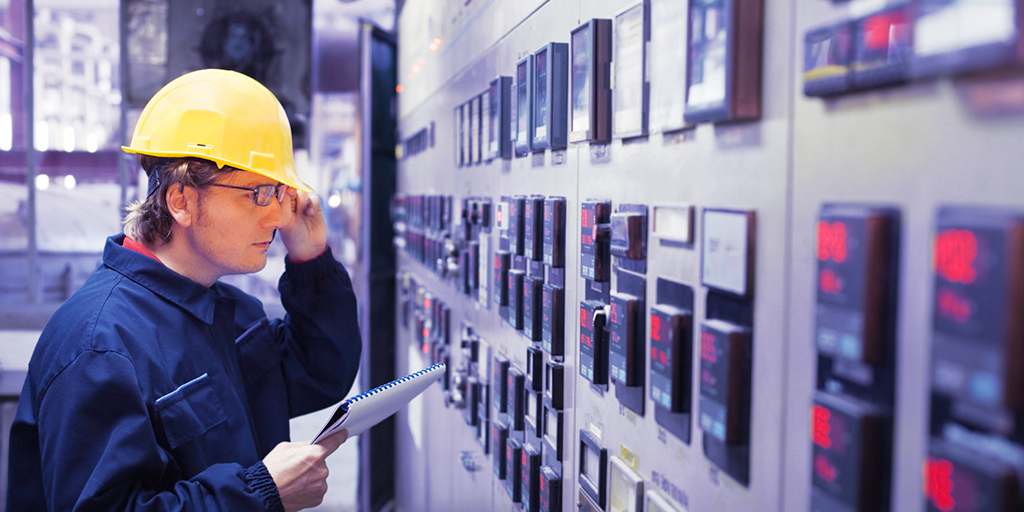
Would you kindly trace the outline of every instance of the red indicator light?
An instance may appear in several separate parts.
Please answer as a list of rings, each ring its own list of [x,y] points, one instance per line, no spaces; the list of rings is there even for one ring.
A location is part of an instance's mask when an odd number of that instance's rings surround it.
[[[663,352],[660,352],[660,361],[662,365],[666,365],[667,363],[667,354],[665,351],[661,351]]]
[[[658,352],[657,348],[653,347],[651,349],[651,359],[655,361],[659,360],[658,359]]]
[[[424,299],[423,305],[424,303],[424,308],[429,308],[431,307],[431,303],[430,299]]]
[[[425,343],[423,343],[421,349],[424,354],[428,354],[429,352],[429,345]]]
[[[592,328],[591,327],[588,322],[587,312],[585,308],[581,308],[580,313],[580,321],[581,327],[590,328]]]
[[[818,476],[830,483],[835,481],[837,476],[837,471],[835,465],[823,454],[817,454],[814,459],[814,470]]]
[[[581,334],[581,344],[586,345],[584,346],[590,347],[591,343],[590,339],[587,335],[583,334]]]
[[[969,320],[972,312],[969,300],[961,296],[957,293],[944,287],[938,294],[938,299],[937,303],[940,314],[945,317],[951,318],[959,323],[964,323]]]
[[[815,444],[823,448],[828,449],[832,447],[832,442],[830,438],[831,428],[829,421],[831,415],[831,411],[824,407],[818,405],[814,405],[811,412],[812,426],[812,439]]]
[[[651,317],[651,336],[653,340],[659,341],[661,340],[660,335],[660,317],[652,314]]]
[[[954,467],[950,461],[945,459],[937,459],[928,457],[923,466],[925,496],[939,509],[944,512],[951,512],[956,504],[952,494],[954,485],[952,478]]]
[[[975,280],[977,273],[972,266],[978,254],[978,246],[975,234],[969,230],[950,229],[939,234],[936,241],[934,262],[936,270],[940,276],[949,281],[965,284],[970,284]]]
[[[528,465],[527,457],[527,453],[524,451],[522,455],[522,464],[524,467]]]
[[[581,222],[581,227],[585,228],[590,226],[589,218],[589,214],[588,210],[584,210],[582,211]]]
[[[425,327],[424,327],[422,332],[422,336],[425,338],[428,338],[429,336],[429,328]]]
[[[877,49],[887,47],[890,40],[890,27],[893,21],[890,16],[878,15],[867,20],[864,26],[864,38],[866,46],[870,49]]]
[[[403,85],[400,84],[396,86],[396,92],[400,94],[401,93],[405,90],[404,89]]]
[[[702,359],[712,364],[717,361],[717,352],[714,344],[715,336],[712,334],[706,332],[702,332],[701,337],[701,355]]]
[[[502,222],[503,218],[503,213],[502,209],[498,209],[497,211],[496,218],[497,222],[500,223]]]
[[[843,284],[842,279],[837,276],[833,270],[829,269],[823,269],[819,275],[819,287],[823,292],[831,294],[839,294],[842,290]]]
[[[828,223],[827,221],[819,221],[817,225],[817,252],[819,260],[824,261],[831,259],[840,264],[845,261],[847,252],[846,237],[847,236],[845,224],[841,222]]]

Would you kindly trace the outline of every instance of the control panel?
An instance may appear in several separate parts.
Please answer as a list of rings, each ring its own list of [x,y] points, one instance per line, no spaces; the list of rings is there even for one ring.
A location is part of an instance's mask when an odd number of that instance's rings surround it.
[[[459,2],[408,0],[399,13],[399,135],[433,125],[437,145],[397,160],[397,191],[392,210],[399,271],[395,323],[397,372],[448,361],[450,374],[396,419],[396,510],[832,512],[1011,511],[1024,507],[1024,186],[1014,163],[1024,159],[1024,80],[1021,76],[1021,1],[912,1],[908,2],[715,0]]]

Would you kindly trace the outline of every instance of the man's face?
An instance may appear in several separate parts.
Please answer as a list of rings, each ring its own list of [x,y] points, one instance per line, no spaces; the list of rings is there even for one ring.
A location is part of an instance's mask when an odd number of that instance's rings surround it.
[[[198,208],[193,229],[189,230],[188,242],[196,261],[192,263],[218,278],[227,275],[257,272],[265,267],[267,260],[266,253],[274,236],[274,231],[282,226],[285,220],[283,208],[290,206],[290,195],[281,205],[276,198],[272,198],[268,206],[259,206],[253,201],[253,191],[211,186],[199,191]],[[236,171],[218,178],[215,182],[224,185],[252,188],[262,185],[277,185],[275,180],[248,171]]]

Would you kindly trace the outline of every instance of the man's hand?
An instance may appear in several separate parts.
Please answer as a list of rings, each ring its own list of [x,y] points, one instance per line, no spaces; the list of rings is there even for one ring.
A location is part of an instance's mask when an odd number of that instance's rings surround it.
[[[287,199],[281,204],[285,217],[285,225],[280,228],[280,233],[290,258],[293,262],[303,262],[312,260],[323,254],[327,247],[326,236],[326,224],[322,211],[319,197],[290,188]]]
[[[326,478],[329,474],[325,459],[348,439],[348,430],[342,430],[313,445],[299,442],[284,442],[279,444],[267,455],[263,461],[274,481],[285,510],[291,512],[320,505],[327,490]]]

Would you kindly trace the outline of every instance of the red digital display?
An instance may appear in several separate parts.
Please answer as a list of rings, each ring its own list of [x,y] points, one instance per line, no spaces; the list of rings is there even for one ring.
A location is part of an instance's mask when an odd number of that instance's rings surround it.
[[[822,292],[833,294],[838,294],[842,292],[843,288],[843,280],[831,269],[823,269],[819,275],[819,286]]]
[[[817,227],[817,252],[819,260],[824,261],[831,259],[837,263],[841,263],[845,261],[847,253],[847,236],[846,227],[843,222],[836,222],[830,223],[826,221],[819,221]]]
[[[928,457],[923,466],[925,496],[942,512],[951,512],[957,504],[952,495],[954,487],[953,479],[954,465],[948,460]]]
[[[938,291],[938,310],[940,315],[954,320],[959,323],[965,323],[970,319],[972,311],[971,304],[967,298],[952,290],[944,288]]]
[[[837,471],[836,467],[830,459],[825,454],[817,454],[814,459],[814,470],[817,475],[826,481],[830,483],[834,482],[837,477]]]
[[[828,449],[832,447],[832,442],[830,437],[831,429],[829,421],[831,414],[830,410],[819,405],[814,405],[811,412],[812,426],[812,439],[814,443],[823,448]]]
[[[978,245],[976,236],[972,231],[963,229],[948,229],[939,234],[935,243],[934,265],[937,273],[943,278],[949,281],[964,284],[972,284],[978,275],[973,265],[978,255]]]
[[[717,351],[714,342],[716,337],[712,334],[707,332],[701,332],[701,358],[709,363],[716,363],[717,359]]]
[[[863,26],[865,46],[869,49],[880,49],[888,47],[892,39],[896,39],[899,37],[893,34],[894,30],[898,31],[907,25],[906,14],[902,11],[882,13],[866,20]]]
[[[660,319],[657,315],[653,314],[651,316],[651,338],[657,341],[661,341],[660,332]]]
[[[580,323],[581,327],[588,328],[592,328],[589,324],[586,307],[581,307],[580,312]]]

